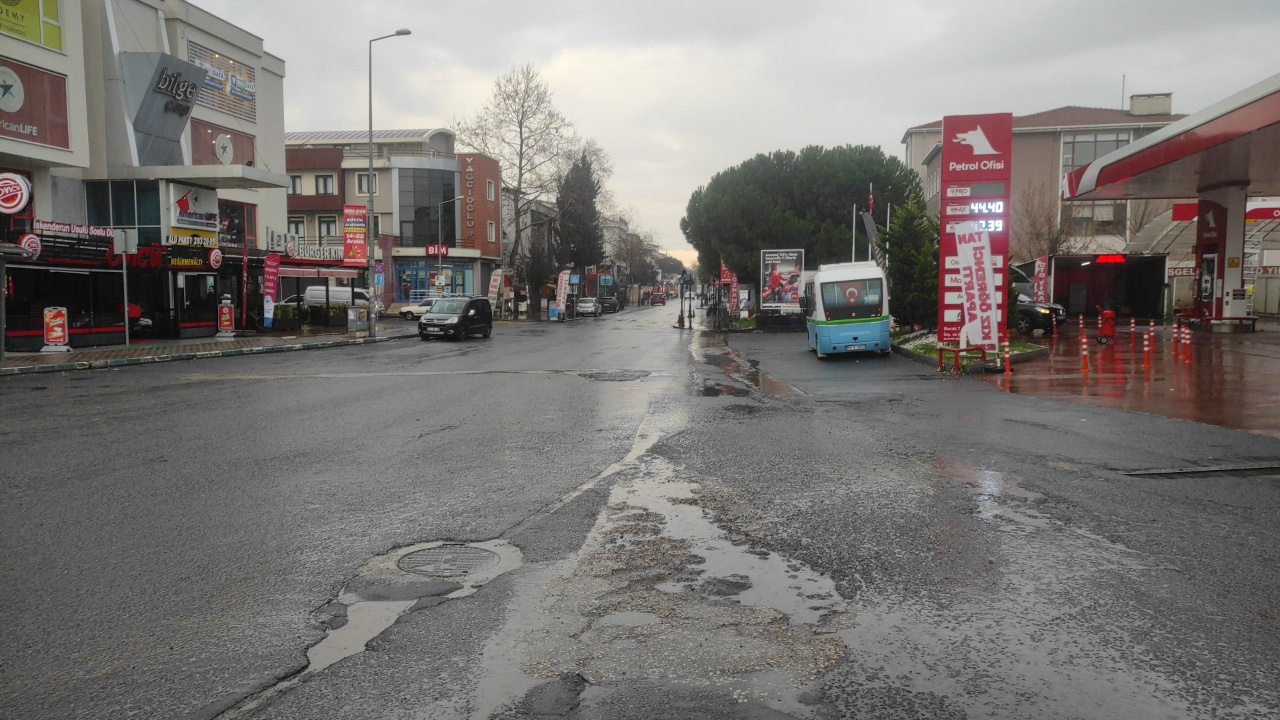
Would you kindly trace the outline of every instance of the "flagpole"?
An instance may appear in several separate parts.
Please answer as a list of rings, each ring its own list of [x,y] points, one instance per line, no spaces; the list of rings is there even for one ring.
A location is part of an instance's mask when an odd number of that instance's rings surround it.
[[[857,262],[856,243],[857,213],[856,203],[852,211],[852,262]]]

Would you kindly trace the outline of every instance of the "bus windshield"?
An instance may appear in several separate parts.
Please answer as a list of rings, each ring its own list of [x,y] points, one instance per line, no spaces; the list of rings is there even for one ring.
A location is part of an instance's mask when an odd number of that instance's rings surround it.
[[[882,280],[878,278],[851,280],[821,283],[821,296],[826,320],[837,320],[880,317],[883,313]]]

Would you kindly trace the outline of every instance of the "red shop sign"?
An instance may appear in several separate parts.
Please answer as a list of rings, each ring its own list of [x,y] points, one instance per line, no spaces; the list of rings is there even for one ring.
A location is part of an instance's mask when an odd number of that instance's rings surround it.
[[[232,332],[234,329],[234,307],[229,304],[223,304],[218,306],[218,332]]]

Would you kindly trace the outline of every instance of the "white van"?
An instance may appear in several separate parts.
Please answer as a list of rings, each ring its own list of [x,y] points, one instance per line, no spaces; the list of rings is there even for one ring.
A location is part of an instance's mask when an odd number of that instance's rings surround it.
[[[336,287],[332,286],[328,287],[321,285],[306,287],[303,297],[305,304],[314,306],[326,304],[326,290],[328,304],[351,304],[353,289],[355,296],[355,305],[360,306],[368,306],[370,301],[370,292],[364,288]]]

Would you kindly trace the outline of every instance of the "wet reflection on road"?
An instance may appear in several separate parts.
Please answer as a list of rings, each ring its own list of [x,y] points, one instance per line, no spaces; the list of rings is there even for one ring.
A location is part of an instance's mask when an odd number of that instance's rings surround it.
[[[1104,346],[1096,343],[1094,334],[1088,330],[1090,373],[1083,372],[1078,331],[1072,329],[1055,338],[1048,337],[1035,340],[1049,351],[1049,357],[1015,365],[1013,375],[986,374],[983,380],[1008,392],[1071,400],[1091,405],[1149,413],[1279,437],[1280,425],[1275,420],[1280,397],[1280,332],[1262,332],[1245,334],[1195,333],[1190,346],[1173,342],[1171,329],[1158,329],[1148,367],[1144,367],[1142,327],[1131,345],[1127,329],[1121,330],[1117,340]]]

